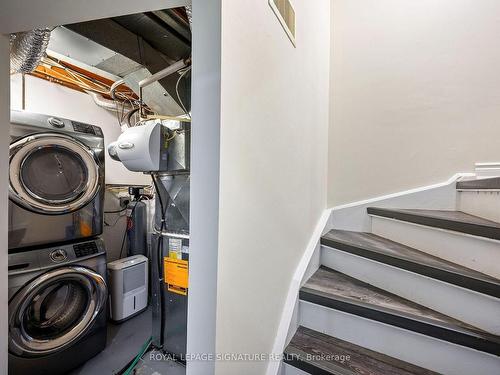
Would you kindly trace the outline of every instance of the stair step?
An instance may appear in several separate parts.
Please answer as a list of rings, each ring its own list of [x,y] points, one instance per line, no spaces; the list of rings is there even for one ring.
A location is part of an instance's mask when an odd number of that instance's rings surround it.
[[[321,238],[321,244],[362,257],[383,263],[455,285],[471,290],[498,298],[500,298],[500,281],[494,278],[481,273],[439,258],[415,249],[370,233],[346,231],[342,230],[331,230]]]
[[[480,329],[494,335],[500,335],[500,321],[491,317],[500,315],[500,298],[481,293],[401,268],[353,254],[349,252],[322,245],[320,255],[320,264],[331,269],[411,301]]]
[[[457,182],[456,187],[457,190],[500,190],[500,177],[495,177],[493,178],[489,178],[469,180],[461,181]]]
[[[300,299],[312,303],[404,329],[498,356],[500,355],[500,338],[490,334],[457,320],[355,279],[322,266],[306,283],[300,290]]]
[[[436,227],[421,225],[406,221],[400,220],[395,220],[389,217],[371,215],[371,233],[419,250],[448,261],[479,272],[500,280],[500,264],[491,260],[497,259],[500,252],[500,242],[494,239],[467,234],[451,230],[446,230]]]
[[[369,215],[373,215],[432,227],[493,239],[500,240],[500,223],[495,222],[488,220],[459,211],[430,210],[414,209],[392,209],[369,207],[367,210]]]
[[[304,327],[300,326],[285,351],[284,362],[311,374],[320,375],[330,375],[334,374],[349,375],[361,374],[366,375],[408,375],[412,374],[431,375],[436,373],[385,355]]]

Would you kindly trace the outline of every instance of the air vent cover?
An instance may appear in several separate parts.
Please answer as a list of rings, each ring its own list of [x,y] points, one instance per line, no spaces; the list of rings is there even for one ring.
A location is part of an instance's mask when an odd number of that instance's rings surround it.
[[[289,0],[269,0],[270,5],[284,29],[294,46],[296,46],[295,40],[296,24],[295,15],[295,11]]]

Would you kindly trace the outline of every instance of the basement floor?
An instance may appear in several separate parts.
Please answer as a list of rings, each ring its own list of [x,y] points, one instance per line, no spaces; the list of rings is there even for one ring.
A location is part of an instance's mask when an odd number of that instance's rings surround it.
[[[108,342],[106,348],[99,354],[68,374],[69,375],[93,375],[97,374],[108,375],[113,375],[117,373],[136,356],[148,338],[151,336],[152,314],[150,306],[147,310],[133,318],[121,324],[108,323]]]
[[[106,348],[99,354],[68,374],[69,375],[114,375],[120,372],[126,364],[130,362],[138,353],[146,341],[151,336],[152,326],[152,312],[150,306],[146,311],[135,317],[121,324],[108,323],[108,342]],[[151,353],[158,353],[156,350],[145,354],[142,359],[138,362],[132,373],[136,375],[185,375],[185,367],[175,362],[164,360],[152,360]],[[160,355],[155,358],[161,358]]]

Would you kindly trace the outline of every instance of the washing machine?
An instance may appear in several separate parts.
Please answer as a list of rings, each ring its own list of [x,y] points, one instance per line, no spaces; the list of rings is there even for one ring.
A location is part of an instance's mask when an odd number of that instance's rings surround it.
[[[98,238],[89,241],[9,254],[8,288],[8,321],[9,375],[51,375],[64,374],[83,363],[104,349],[106,342],[106,311],[107,297],[106,274],[106,257],[103,241]]]
[[[67,243],[101,235],[103,227],[104,173],[104,140],[102,130],[97,126],[57,117],[23,111],[11,111],[9,171],[9,252]]]

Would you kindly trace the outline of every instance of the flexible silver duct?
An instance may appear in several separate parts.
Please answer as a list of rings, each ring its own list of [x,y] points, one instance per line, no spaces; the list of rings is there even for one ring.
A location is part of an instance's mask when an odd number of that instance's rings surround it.
[[[51,29],[47,28],[43,28],[41,29],[36,29],[26,32],[11,34],[10,39],[10,56],[11,72],[16,73],[31,73],[39,64],[46,51],[50,38]]]

